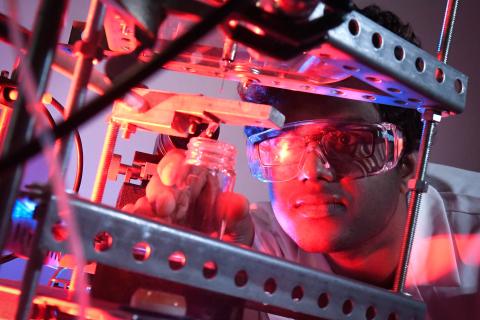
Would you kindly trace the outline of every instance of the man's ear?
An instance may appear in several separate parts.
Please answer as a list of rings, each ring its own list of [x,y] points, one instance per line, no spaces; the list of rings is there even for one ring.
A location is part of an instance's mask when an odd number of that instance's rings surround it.
[[[401,182],[400,190],[403,194],[408,192],[408,181],[413,178],[415,171],[417,159],[417,152],[413,152],[411,153],[403,156],[398,165],[399,167],[399,171]]]

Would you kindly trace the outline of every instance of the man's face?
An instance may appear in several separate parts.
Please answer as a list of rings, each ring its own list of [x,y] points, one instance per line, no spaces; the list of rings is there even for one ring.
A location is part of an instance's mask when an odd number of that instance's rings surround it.
[[[334,168],[326,168],[314,152],[306,153],[305,162],[297,178],[284,182],[270,183],[270,192],[275,216],[287,234],[304,250],[310,252],[338,252],[360,247],[375,239],[392,222],[399,221],[398,216],[406,213],[397,211],[398,202],[405,199],[401,187],[404,179],[397,168],[378,175],[355,179],[344,177],[337,177]],[[298,93],[288,93],[280,98],[281,104],[277,106],[287,117],[288,122],[317,119],[333,119],[371,124],[381,122],[378,112],[371,104],[341,99],[336,99],[323,96]]]

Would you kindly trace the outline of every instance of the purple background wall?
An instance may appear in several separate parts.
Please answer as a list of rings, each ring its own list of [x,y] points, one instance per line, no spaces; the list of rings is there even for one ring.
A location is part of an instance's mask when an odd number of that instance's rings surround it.
[[[440,125],[432,155],[432,161],[472,170],[480,171],[480,149],[477,142],[478,126],[480,119],[480,111],[478,107],[480,100],[480,94],[477,89],[480,78],[478,58],[480,54],[479,28],[476,18],[480,5],[474,0],[468,0],[460,3],[455,33],[448,63],[470,76],[467,110],[461,115],[443,120]],[[390,0],[379,3],[385,8],[394,11],[406,21],[410,22],[422,40],[424,49],[431,53],[435,52],[443,17],[444,8],[446,1],[432,1],[410,0],[396,1]],[[148,84],[151,88],[192,93],[201,93],[212,96],[236,99],[235,83],[225,82],[222,90],[221,80],[166,72],[151,78]],[[80,129],[85,149],[85,167],[84,180],[80,194],[86,197],[90,195],[105,131],[107,113],[104,113]],[[250,177],[244,155],[244,140],[240,128],[227,126],[222,129],[222,139],[236,144],[239,152],[237,171],[238,179],[236,190],[244,194],[253,201],[269,199],[265,186]],[[155,135],[146,133],[137,133],[130,141],[119,141],[116,152],[123,154],[123,162],[129,162],[135,150],[148,152],[152,150]],[[67,42],[70,28],[73,20],[85,20],[89,1],[71,1],[62,36],[60,41]],[[49,91],[64,104],[68,90],[69,80],[58,74],[52,73]],[[30,28],[35,15],[38,1],[18,0],[20,22]],[[27,181],[35,181],[46,178],[45,163],[40,159],[31,162],[26,177]],[[0,68],[10,70],[13,60],[11,47],[0,43]],[[108,183],[105,203],[114,203],[119,185],[119,183]],[[71,186],[75,167],[71,165],[67,179],[67,185]],[[0,12],[9,14],[7,1],[1,1]],[[360,6],[369,5],[372,1],[356,1]],[[76,159],[72,155],[72,165]]]

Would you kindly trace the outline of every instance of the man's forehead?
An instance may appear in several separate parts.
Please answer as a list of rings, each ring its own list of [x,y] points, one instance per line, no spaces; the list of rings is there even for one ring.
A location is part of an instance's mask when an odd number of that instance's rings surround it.
[[[370,103],[346,99],[342,99],[333,97],[297,92],[284,92],[279,98],[275,106],[286,116],[286,122],[292,122],[305,120],[322,119],[335,119],[356,122],[379,122],[381,119],[374,105]]]

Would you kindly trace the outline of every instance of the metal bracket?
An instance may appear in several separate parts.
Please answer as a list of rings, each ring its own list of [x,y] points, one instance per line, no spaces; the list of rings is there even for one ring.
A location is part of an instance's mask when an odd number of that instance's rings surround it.
[[[414,179],[410,179],[407,184],[408,189],[411,190],[421,193],[426,193],[428,189],[428,182],[421,180]]]
[[[133,125],[143,129],[155,132],[182,137],[188,136],[192,122],[198,124],[202,123],[209,124],[213,122],[237,125],[251,125],[269,128],[278,128],[283,125],[284,117],[278,110],[268,105],[214,98],[191,94],[178,94],[154,90],[135,88],[134,92],[138,98],[144,99],[144,105],[148,105],[149,109],[140,112],[130,106],[124,101],[116,102],[112,111],[112,120],[121,125]]]

